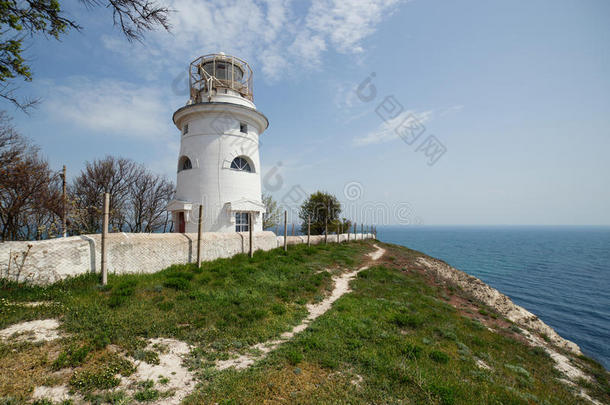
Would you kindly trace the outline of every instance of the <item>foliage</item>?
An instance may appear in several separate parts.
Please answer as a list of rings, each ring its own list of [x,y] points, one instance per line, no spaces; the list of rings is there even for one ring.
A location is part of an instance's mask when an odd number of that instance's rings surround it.
[[[13,94],[15,89],[9,83],[19,77],[27,81],[32,81],[32,73],[23,55],[26,38],[31,38],[38,36],[51,37],[59,41],[63,33],[73,29],[80,30],[81,28],[75,20],[69,18],[62,8],[59,0],[3,0],[0,4],[0,24],[2,28],[0,32],[0,97],[4,98],[25,111],[29,108],[37,104],[38,100],[18,100]],[[169,11],[167,7],[157,5],[154,0],[80,0],[81,3],[90,8],[99,6],[112,9],[114,24],[119,26],[128,40],[140,40],[144,32],[160,26],[167,30],[169,29],[168,16]]]
[[[269,229],[274,227],[278,225],[280,221],[281,217],[281,211],[277,203],[270,194],[263,194],[262,199],[265,206],[266,212],[263,217],[263,229]]]
[[[301,232],[307,235],[308,227],[308,220],[311,220],[311,235],[320,235],[325,233],[326,225],[329,233],[336,232],[339,224],[339,215],[341,212],[341,204],[334,195],[319,191],[310,195],[309,197],[301,206],[299,214],[299,218],[303,221],[301,225]]]

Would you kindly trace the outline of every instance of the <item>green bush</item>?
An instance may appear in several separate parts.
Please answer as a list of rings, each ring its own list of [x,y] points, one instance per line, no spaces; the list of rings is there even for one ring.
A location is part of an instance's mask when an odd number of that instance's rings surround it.
[[[172,288],[176,290],[184,291],[189,289],[189,281],[183,278],[173,277],[172,278],[168,278],[163,284],[165,287]]]
[[[392,322],[398,326],[401,327],[419,328],[424,322],[423,318],[420,316],[402,313],[394,315]]]
[[[449,356],[445,353],[441,351],[436,350],[429,353],[429,358],[434,361],[441,364],[445,364],[449,362]]]
[[[410,359],[416,359],[420,356],[423,351],[423,349],[419,346],[414,344],[408,343],[406,343],[406,344],[400,347],[400,350],[403,355]]]
[[[80,347],[71,346],[67,349],[63,351],[53,363],[51,368],[56,371],[68,367],[75,367],[81,365],[91,350],[89,346],[85,345]]]

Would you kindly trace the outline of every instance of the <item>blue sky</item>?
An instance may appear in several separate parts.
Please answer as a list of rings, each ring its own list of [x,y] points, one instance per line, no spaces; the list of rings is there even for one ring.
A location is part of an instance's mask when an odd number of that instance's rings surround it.
[[[270,119],[270,127],[262,137],[263,187],[286,205],[297,205],[302,195],[319,189],[335,193],[345,205],[346,215],[358,221],[398,224],[610,224],[610,23],[609,1],[499,1],[371,0],[254,1],[236,0],[212,1],[171,0],[173,33],[157,32],[148,34],[144,43],[129,44],[112,24],[108,10],[83,8],[78,2],[67,2],[67,11],[86,28],[69,34],[60,42],[44,38],[33,41],[27,50],[35,81],[21,85],[21,94],[42,97],[42,105],[28,117],[6,105],[20,131],[40,145],[54,168],[65,164],[73,176],[86,161],[112,154],[131,158],[174,180],[180,134],[171,121],[172,112],[186,103],[188,95],[185,82],[188,63],[199,55],[221,51],[245,58],[254,68],[255,104]],[[356,88],[373,73],[376,96],[368,102]],[[394,130],[411,122],[409,138],[409,145]]]

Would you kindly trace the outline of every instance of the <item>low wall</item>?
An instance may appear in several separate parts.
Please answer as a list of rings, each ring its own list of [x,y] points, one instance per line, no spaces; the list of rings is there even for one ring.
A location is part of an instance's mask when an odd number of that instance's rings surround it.
[[[99,272],[101,265],[101,234],[93,234],[40,241],[0,242],[0,278],[38,285],[47,285],[66,278],[90,272]],[[163,269],[173,264],[184,264],[196,261],[196,234],[165,233],[161,234],[126,233],[110,233],[108,237],[108,273],[124,274],[131,273],[152,273]],[[202,238],[202,260],[208,261],[220,258],[227,258],[239,253],[247,253],[249,249],[249,233],[203,233]],[[283,237],[278,237],[272,232],[254,232],[253,237],[254,250],[269,250],[283,246]],[[307,236],[288,236],[287,244],[291,245],[307,242]],[[311,236],[311,244],[323,243],[325,236]],[[328,242],[337,242],[337,235],[328,235]],[[340,235],[340,241],[347,241],[347,234]],[[359,235],[358,238],[372,238],[371,234]],[[354,234],[350,234],[350,240],[354,240]]]

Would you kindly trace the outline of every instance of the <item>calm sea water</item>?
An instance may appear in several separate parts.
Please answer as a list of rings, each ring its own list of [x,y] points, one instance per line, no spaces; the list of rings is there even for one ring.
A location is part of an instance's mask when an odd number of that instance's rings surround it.
[[[455,267],[478,278],[507,295],[516,303],[536,314],[562,336],[577,343],[586,354],[596,359],[610,370],[610,227],[442,227],[438,226],[412,227],[387,226],[378,228],[378,237],[381,241],[403,245],[443,260]]]

